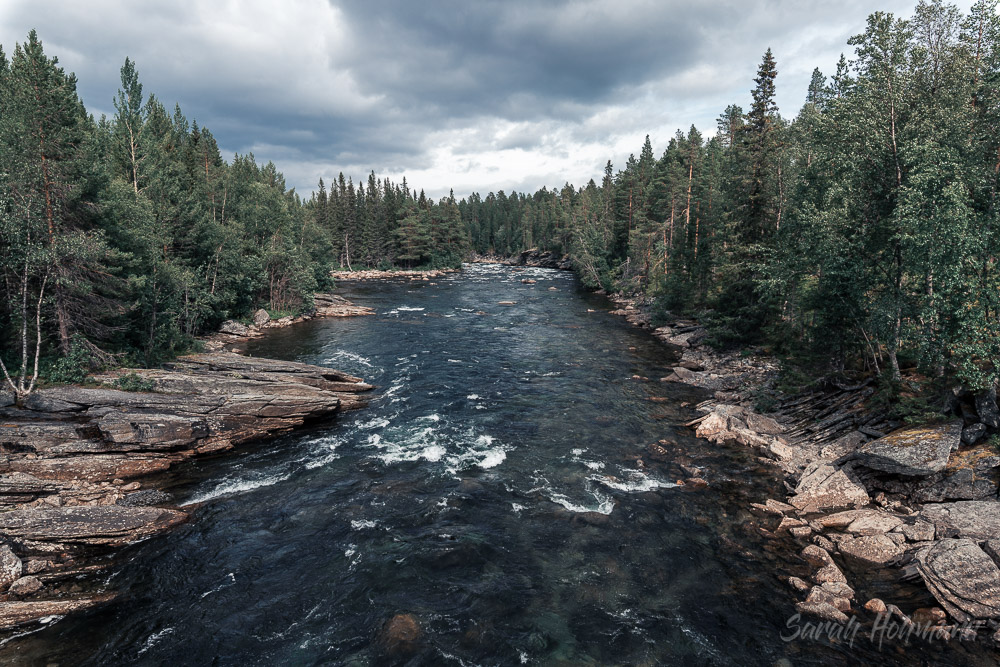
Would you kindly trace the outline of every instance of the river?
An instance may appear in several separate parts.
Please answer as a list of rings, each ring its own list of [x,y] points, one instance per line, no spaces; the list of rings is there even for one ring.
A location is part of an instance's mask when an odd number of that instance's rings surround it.
[[[375,317],[313,320],[254,340],[249,353],[337,367],[379,386],[371,406],[318,427],[177,468],[168,489],[193,510],[193,520],[176,531],[124,549],[101,586],[121,596],[103,609],[62,620],[5,646],[5,657],[21,663],[282,665],[343,664],[479,665],[836,664],[850,660],[975,659],[959,648],[873,649],[870,644],[781,639],[798,598],[778,575],[809,572],[787,543],[764,538],[748,504],[783,493],[778,473],[746,449],[698,442],[684,426],[703,391],[665,382],[673,355],[664,345],[609,313],[610,302],[581,290],[569,272],[473,264],[460,273],[430,281],[345,285],[341,293],[378,311]],[[422,629],[412,653],[388,655],[377,639],[381,627],[398,614],[409,614]],[[696,474],[709,485],[676,484]]]

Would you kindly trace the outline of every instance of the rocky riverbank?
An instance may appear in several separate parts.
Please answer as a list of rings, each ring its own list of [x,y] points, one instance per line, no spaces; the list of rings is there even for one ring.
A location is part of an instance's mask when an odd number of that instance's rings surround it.
[[[256,310],[249,325],[233,320],[225,321],[216,333],[203,337],[201,341],[206,351],[229,351],[242,352],[248,340],[263,335],[266,329],[281,328],[320,317],[350,317],[375,315],[374,309],[356,305],[342,296],[325,293],[318,293],[313,296],[313,311],[295,316],[286,316],[273,320],[265,309]]]
[[[527,266],[539,268],[549,268],[563,270],[572,270],[572,263],[569,255],[561,255],[548,251],[541,251],[537,249],[529,249],[511,257],[502,257],[495,255],[474,255],[468,260],[472,263],[501,264],[513,266]]]
[[[429,280],[460,271],[457,269],[444,269],[405,270],[401,269],[385,270],[369,269],[350,271],[335,271],[330,274],[334,280],[353,281],[381,280],[390,279]]]
[[[867,399],[876,391],[871,378],[824,380],[798,395],[780,398],[767,393],[778,369],[773,360],[759,356],[717,352],[704,344],[708,332],[696,322],[677,319],[651,333],[679,351],[678,363],[663,381],[688,383],[711,391],[711,397],[694,407],[701,415],[689,423],[699,437],[716,443],[735,442],[751,448],[785,472],[787,496],[761,499],[752,506],[761,532],[786,546],[800,566],[794,571],[777,573],[802,597],[794,611],[816,619],[845,624],[853,617],[864,624],[888,618],[910,632],[937,639],[988,637],[1000,644],[1000,454],[988,439],[1000,429],[1000,415],[994,390],[975,395],[953,394],[940,423],[912,427],[872,409]],[[618,313],[635,325],[650,328],[647,304],[617,295]],[[904,586],[923,583],[928,593],[920,603],[901,593]],[[898,596],[885,580],[900,581]],[[770,406],[766,413],[757,409],[762,402]]]
[[[106,602],[113,593],[86,593],[77,579],[107,566],[106,556],[116,548],[173,528],[189,518],[158,486],[159,474],[192,457],[225,451],[245,442],[273,436],[366,404],[364,393],[373,388],[360,379],[329,368],[218,352],[181,357],[159,369],[122,370],[93,377],[98,386],[65,386],[38,390],[17,407],[10,394],[0,394],[0,630],[7,630]],[[144,391],[125,391],[121,388],[140,388]]]

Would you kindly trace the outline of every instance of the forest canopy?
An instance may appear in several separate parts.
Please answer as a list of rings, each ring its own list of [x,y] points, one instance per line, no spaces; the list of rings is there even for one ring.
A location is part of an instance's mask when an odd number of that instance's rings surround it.
[[[601,181],[529,193],[500,192],[436,200],[370,172],[363,181],[332,174],[305,200],[288,187],[273,163],[259,165],[251,153],[224,160],[211,132],[143,90],[136,64],[126,58],[112,118],[89,116],[76,92],[76,79],[47,54],[34,31],[0,61],[0,266],[5,296],[0,308],[0,359],[18,392],[29,391],[36,362],[43,381],[74,381],[87,366],[118,363],[153,365],[191,347],[198,335],[264,307],[275,313],[308,311],[314,292],[331,288],[331,268],[454,267],[474,253],[510,256],[532,247],[568,255],[586,287],[639,294],[655,302],[656,310],[696,314],[709,324],[715,345],[760,345],[821,370],[868,369],[892,384],[910,367],[931,378],[979,389],[995,383],[1000,341],[997,198],[1000,170],[1000,25],[996,0],[981,0],[966,13],[938,0],[920,2],[907,20],[880,11],[872,14],[832,73],[814,72],[802,107],[783,116],[774,101],[781,66],[769,48],[762,56],[746,110],[734,104],[721,111],[716,127],[678,131],[658,156],[649,138],[618,170],[608,160]]]

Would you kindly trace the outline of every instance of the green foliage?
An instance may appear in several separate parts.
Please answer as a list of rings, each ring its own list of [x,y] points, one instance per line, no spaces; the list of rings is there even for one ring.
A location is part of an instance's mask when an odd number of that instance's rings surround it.
[[[133,372],[122,375],[109,384],[115,388],[123,391],[134,392],[150,392],[154,391],[154,382]]]
[[[50,364],[42,375],[49,384],[75,384],[82,383],[93,369],[94,360],[82,336],[77,335],[73,337],[69,354],[59,358]]]

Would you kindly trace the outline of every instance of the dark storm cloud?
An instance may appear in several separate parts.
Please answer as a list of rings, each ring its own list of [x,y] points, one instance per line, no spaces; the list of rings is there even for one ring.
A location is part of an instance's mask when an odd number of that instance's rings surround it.
[[[222,3],[193,0],[136,3],[123,0],[5,0],[0,3],[0,41],[8,51],[35,26],[48,51],[79,76],[81,94],[91,112],[112,114],[119,67],[127,55],[136,61],[146,93],[155,93],[170,109],[177,101],[188,117],[211,129],[225,153],[253,151],[260,161],[273,160],[299,190],[311,191],[320,175],[330,179],[340,169],[361,179],[371,169],[398,177],[410,173],[410,182],[440,196],[452,185],[460,195],[469,190],[532,189],[596,177],[608,157],[618,164],[650,134],[659,152],[676,129],[696,125],[711,132],[715,118],[728,102],[746,104],[760,54],[771,45],[779,64],[778,101],[784,115],[795,115],[813,66],[831,67],[849,35],[862,29],[870,6],[860,0],[835,3],[774,0],[694,2],[634,0],[595,1],[413,1],[305,0],[276,4],[262,0]],[[880,8],[908,14],[911,0],[885,0]]]

